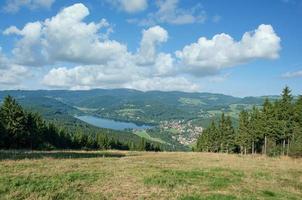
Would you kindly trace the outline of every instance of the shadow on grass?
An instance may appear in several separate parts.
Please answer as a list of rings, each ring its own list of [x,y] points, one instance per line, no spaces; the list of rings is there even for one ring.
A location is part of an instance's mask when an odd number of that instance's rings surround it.
[[[3,160],[12,160],[33,159],[41,159],[45,158],[62,159],[69,159],[88,158],[109,157],[114,157],[116,158],[125,157],[126,155],[122,153],[116,152],[84,152],[64,151],[0,151],[0,161]]]

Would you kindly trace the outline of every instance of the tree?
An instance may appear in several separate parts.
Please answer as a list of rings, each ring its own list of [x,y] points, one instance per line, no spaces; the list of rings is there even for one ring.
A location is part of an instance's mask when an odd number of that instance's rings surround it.
[[[260,150],[263,145],[264,130],[263,117],[262,113],[259,110],[259,109],[254,106],[251,112],[250,111],[249,128],[249,134],[251,145],[251,153],[254,154],[260,151]]]
[[[22,148],[26,147],[26,140],[27,136],[25,131],[26,117],[24,111],[20,105],[11,96],[7,96],[4,100],[3,104],[1,108],[2,120],[8,136],[8,147],[17,148]]]
[[[230,115],[229,117],[228,115],[225,121],[225,126],[226,128],[224,133],[224,137],[226,145],[226,151],[227,153],[231,153],[234,152],[235,148],[236,148],[235,145],[235,132],[232,122]]]
[[[1,148],[5,148],[7,147],[7,143],[8,137],[7,133],[2,121],[1,116],[0,114],[0,150]]]
[[[244,110],[240,112],[239,117],[239,125],[237,133],[236,142],[240,148],[240,153],[243,154],[247,154],[247,151],[250,143],[249,126],[249,115],[247,111]]]
[[[302,156],[302,96],[299,96],[299,97],[294,106],[294,111],[293,120],[294,126],[293,130],[292,143],[291,143],[289,155],[294,156]]]
[[[208,136],[207,149],[211,152],[219,152],[220,144],[220,140],[218,139],[220,134],[218,129],[214,120],[213,120],[208,130]]]
[[[278,118],[279,122],[282,127],[282,132],[280,136],[280,138],[282,141],[282,155],[284,155],[286,150],[286,143],[287,145],[287,153],[288,155],[289,144],[290,146],[290,141],[293,135],[293,106],[292,102],[293,98],[291,94],[291,90],[286,86],[283,90],[282,93],[280,103],[279,101]]]
[[[285,87],[279,100],[276,100],[272,103],[266,98],[261,109],[254,106],[251,111],[241,111],[239,115],[239,125],[236,131],[233,129],[231,118],[222,114],[218,123],[218,127],[217,129],[214,120],[211,125],[203,131],[202,135],[198,138],[197,145],[197,150],[202,151],[209,147],[210,151],[217,152],[240,152],[241,154],[251,152],[252,154],[261,152],[267,155],[286,155],[297,155],[302,156],[302,95],[294,102],[290,89]],[[234,131],[236,133],[234,140]]]

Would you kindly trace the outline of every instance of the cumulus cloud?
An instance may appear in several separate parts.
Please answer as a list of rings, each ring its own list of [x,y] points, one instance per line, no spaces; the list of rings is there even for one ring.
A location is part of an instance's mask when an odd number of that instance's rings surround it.
[[[59,61],[82,63],[90,64],[95,63],[102,64],[107,62],[127,53],[127,47],[124,45],[116,41],[107,39],[103,40],[102,34],[99,32],[109,26],[109,24],[104,18],[98,22],[86,23],[82,20],[89,15],[89,9],[82,4],[75,4],[64,9],[55,16],[51,18],[47,19],[43,22],[35,22],[26,24],[22,29],[12,26],[5,30],[3,34],[16,34],[22,37],[17,43],[13,53],[18,63],[25,65],[39,65],[52,64]],[[107,30],[103,33],[106,34]]]
[[[200,86],[196,84],[189,81],[183,77],[146,77],[143,73],[141,74],[133,69],[129,73],[128,69],[122,71],[116,70],[106,70],[106,66],[95,65],[97,66],[80,66],[69,69],[64,67],[53,69],[43,78],[43,83],[47,85],[55,88],[76,89],[106,88],[127,88],[136,89],[144,91],[152,90],[171,91],[177,90],[182,91],[200,91]]]
[[[224,33],[216,35],[211,39],[208,39],[204,37],[199,38],[197,42],[186,46],[180,51],[176,51],[176,55],[179,60],[181,65],[184,66],[183,70],[192,74],[203,76],[211,74],[215,74],[221,69],[245,63],[257,59],[274,59],[278,58],[281,47],[280,44],[280,39],[271,25],[267,25],[261,24],[254,32],[245,32],[240,41],[236,41],[229,35]]]
[[[19,11],[22,7],[26,7],[32,10],[42,8],[47,9],[51,8],[52,4],[56,1],[54,0],[7,0],[6,3],[6,4],[3,8],[4,11],[10,13],[15,13]]]
[[[216,35],[211,39],[201,37],[197,42],[186,46],[181,50],[171,53],[158,51],[158,47],[168,41],[169,35],[167,30],[157,25],[143,30],[139,48],[134,52],[130,52],[125,44],[110,39],[111,26],[106,19],[102,19],[97,22],[87,22],[86,18],[89,14],[88,8],[82,4],[75,4],[61,10],[58,14],[45,20],[28,23],[22,28],[11,26],[4,31],[4,35],[16,35],[16,42],[10,59],[0,53],[0,66],[2,83],[11,83],[20,81],[20,77],[28,74],[28,69],[32,70],[34,66],[56,66],[43,75],[41,82],[48,87],[54,88],[75,89],[108,88],[119,88],[124,87],[145,90],[172,90],[195,91],[200,90],[200,85],[196,84],[197,78],[211,74],[217,75],[222,69],[251,61],[255,59],[274,59],[279,56],[280,46],[280,39],[274,31],[271,25],[260,25],[255,31],[245,33],[240,41],[236,41],[230,36],[224,33]],[[217,82],[227,77],[218,77],[211,80]],[[159,4],[164,2],[159,0]]]
[[[28,76],[28,70],[27,68],[23,66],[17,65],[11,62],[2,52],[0,46],[0,86],[3,85],[7,86],[8,85],[18,85],[21,81],[24,78]]]
[[[302,77],[302,70],[298,70],[298,71],[291,72],[287,72],[282,75],[283,78],[291,78]]]
[[[116,60],[109,62],[105,65],[82,65],[71,68],[61,67],[50,70],[48,74],[44,77],[42,82],[46,85],[56,88],[81,89],[89,89],[98,87],[105,88],[113,88],[122,87],[144,90],[184,90],[191,91],[199,89],[196,85],[183,78],[168,77],[169,73],[173,70],[173,66],[174,60],[171,54],[159,53],[156,52],[156,47],[159,43],[164,42],[168,39],[168,34],[166,30],[158,26],[156,26],[142,31],[142,39],[140,43],[140,47],[136,54],[128,53]]]
[[[148,1],[146,0],[107,0],[107,2],[119,9],[128,13],[135,13],[143,11],[148,7]]]
[[[0,85],[19,85],[22,79],[26,78],[28,76],[28,72],[29,72],[27,68],[23,66],[17,65],[12,65],[5,69],[1,69],[0,67]]]
[[[158,77],[154,77],[152,78],[148,78],[132,82],[125,85],[126,88],[139,89],[137,90],[148,91],[152,90],[171,91],[180,91],[193,92],[197,92],[201,90],[201,86],[197,84],[191,82],[186,79],[187,78],[181,77],[168,77],[162,78]]]
[[[133,23],[137,23],[144,26],[149,26],[161,23],[165,23],[178,25],[182,24],[203,23],[206,19],[206,14],[201,5],[199,4],[198,4],[193,7],[189,9],[184,9],[179,7],[179,0],[159,0],[155,2],[158,9],[158,11],[149,13],[147,18],[143,19],[128,19],[128,22]]]
[[[0,46],[0,69],[4,69],[8,67],[8,60],[6,56],[2,53],[2,49]]]
[[[168,33],[166,30],[159,26],[155,26],[143,31],[143,36],[140,44],[140,48],[138,54],[138,62],[141,64],[152,64],[155,62],[156,56],[156,45],[157,45],[163,42],[166,42],[168,38]]]

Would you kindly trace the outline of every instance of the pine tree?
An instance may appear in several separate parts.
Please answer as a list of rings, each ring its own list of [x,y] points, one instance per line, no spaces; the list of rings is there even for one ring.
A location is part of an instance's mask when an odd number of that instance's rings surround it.
[[[237,133],[236,142],[238,145],[240,149],[240,153],[243,154],[243,153],[245,154],[247,153],[250,142],[249,127],[249,115],[247,111],[244,110],[240,112],[239,117],[239,125]]]
[[[249,127],[249,134],[251,145],[251,153],[254,154],[258,152],[256,151],[260,151],[260,150],[263,145],[264,141],[264,131],[263,116],[259,109],[254,106],[250,114]]]
[[[20,105],[11,96],[7,96],[4,100],[1,110],[3,123],[8,135],[9,140],[8,141],[8,147],[18,148],[22,148],[26,147],[26,140],[27,136],[25,131],[26,117],[24,111]]]
[[[299,96],[299,97],[294,106],[293,124],[294,124],[293,132],[292,141],[289,154],[292,156],[302,156],[302,96]]]
[[[224,135],[224,137],[226,145],[226,151],[227,153],[231,153],[235,151],[235,132],[232,122],[230,115],[229,117],[228,115],[225,121],[226,129]]]
[[[264,130],[263,135],[263,140],[262,153],[267,155],[268,141],[275,140],[275,124],[276,124],[274,108],[272,103],[266,98],[264,103],[263,105],[262,112],[263,126]]]
[[[278,119],[282,128],[281,141],[282,139],[282,155],[284,155],[287,148],[287,153],[288,155],[289,144],[291,139],[293,135],[293,106],[292,102],[293,98],[291,94],[291,90],[286,86],[283,90],[282,93],[282,97],[280,101],[279,108]],[[286,145],[287,143],[287,147],[286,149]]]
[[[221,143],[219,139],[218,139],[220,135],[220,133],[214,120],[213,120],[208,130],[209,130],[208,137],[208,143],[209,151],[212,152],[219,152],[220,145]]]
[[[2,119],[0,114],[0,149],[2,148],[6,148],[7,146],[8,136],[4,126],[2,122]]]
[[[225,151],[226,141],[225,134],[227,131],[226,119],[224,113],[222,113],[219,123],[218,128],[218,135],[217,140],[218,140],[220,144],[219,145],[219,150],[220,152],[224,152]]]
[[[197,140],[197,144],[196,149],[197,151],[201,151],[208,152],[210,148],[209,146],[211,145],[210,141],[209,128],[205,128],[207,129],[204,129],[200,135]]]
[[[147,150],[146,149],[146,142],[144,138],[143,139],[142,137],[139,145],[138,150],[143,151]]]

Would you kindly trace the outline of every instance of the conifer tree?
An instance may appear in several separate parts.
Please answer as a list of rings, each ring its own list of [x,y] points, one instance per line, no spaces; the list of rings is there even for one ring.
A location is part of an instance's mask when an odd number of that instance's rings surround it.
[[[240,149],[240,153],[243,154],[247,154],[248,148],[250,144],[249,127],[249,115],[247,111],[244,110],[240,112],[239,117],[239,125],[237,133],[236,142],[238,145]]]
[[[226,129],[224,133],[224,137],[226,145],[226,152],[229,153],[230,153],[234,152],[235,148],[235,132],[232,122],[230,115],[229,117],[228,115],[225,121],[225,123]]]
[[[25,130],[26,117],[24,112],[22,108],[11,96],[7,96],[4,100],[1,110],[3,123],[7,132],[8,136],[9,139],[8,144],[9,147],[18,148],[24,148],[26,145],[26,138],[27,138]]]

